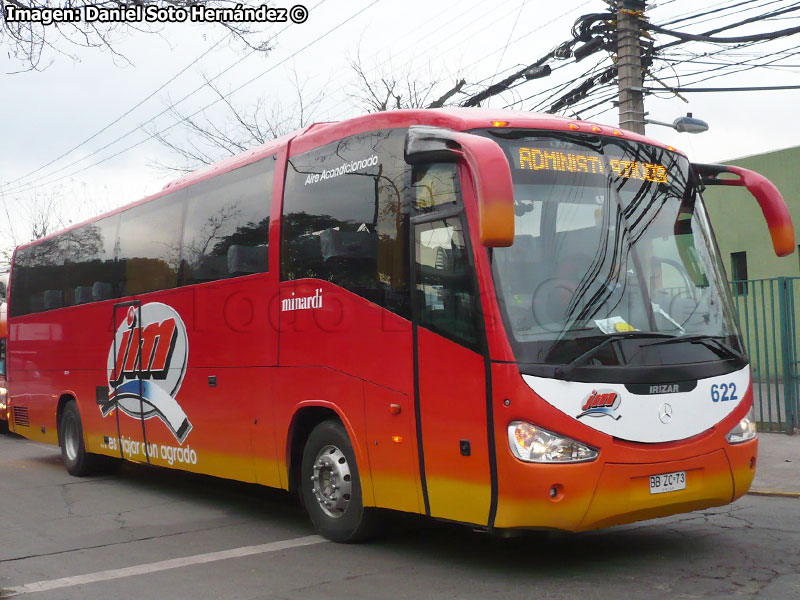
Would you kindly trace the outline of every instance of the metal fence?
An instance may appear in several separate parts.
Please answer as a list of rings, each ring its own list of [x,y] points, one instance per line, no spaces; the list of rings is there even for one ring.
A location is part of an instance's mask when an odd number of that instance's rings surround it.
[[[778,431],[793,434],[800,414],[800,363],[798,359],[798,329],[800,302],[795,298],[800,291],[800,277],[779,277],[777,278],[731,281],[731,288],[745,343],[752,365],[755,416],[761,431]]]

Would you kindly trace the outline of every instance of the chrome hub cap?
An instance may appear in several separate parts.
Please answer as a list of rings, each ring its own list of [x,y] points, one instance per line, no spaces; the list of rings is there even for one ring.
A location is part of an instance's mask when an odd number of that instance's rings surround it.
[[[311,479],[313,486],[313,493],[320,507],[324,513],[333,518],[338,518],[344,514],[350,501],[352,488],[350,467],[345,456],[341,450],[332,445],[327,445],[320,450],[314,462]]]

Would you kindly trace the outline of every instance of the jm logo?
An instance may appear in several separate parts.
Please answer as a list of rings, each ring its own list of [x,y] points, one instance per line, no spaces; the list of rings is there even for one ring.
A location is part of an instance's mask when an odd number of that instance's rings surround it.
[[[188,357],[188,341],[186,328],[179,314],[170,306],[160,303],[147,303],[138,308],[130,307],[126,317],[116,330],[114,339],[109,349],[107,368],[109,388],[108,400],[99,405],[102,415],[106,418],[116,407],[125,414],[137,419],[157,418],[162,421],[181,445],[193,427],[176,398],[186,372]]]
[[[619,420],[623,415],[616,413],[621,403],[621,399],[618,393],[612,390],[593,390],[589,396],[582,401],[582,412],[575,417],[579,419],[586,416],[597,417],[608,416],[615,420]]]

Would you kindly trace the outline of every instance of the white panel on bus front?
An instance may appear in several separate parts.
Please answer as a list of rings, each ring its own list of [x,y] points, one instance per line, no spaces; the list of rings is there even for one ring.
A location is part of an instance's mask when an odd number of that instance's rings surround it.
[[[592,428],[621,439],[638,442],[654,443],[681,440],[698,434],[714,426],[730,414],[741,402],[750,385],[750,367],[746,366],[740,370],[721,376],[698,380],[695,389],[677,393],[678,385],[656,384],[645,386],[651,393],[635,394],[627,390],[624,384],[573,382],[523,375],[525,382],[540,396],[552,406]]]

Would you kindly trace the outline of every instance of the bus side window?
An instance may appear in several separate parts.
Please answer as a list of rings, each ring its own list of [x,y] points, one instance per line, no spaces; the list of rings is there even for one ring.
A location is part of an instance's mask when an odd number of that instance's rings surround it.
[[[119,231],[119,253],[118,257],[120,272],[124,274],[120,296],[133,295],[177,287],[181,231],[185,193],[183,189],[155,200],[138,205],[121,213],[121,221]]]
[[[457,168],[456,164],[442,163],[433,163],[435,164],[422,165],[415,168],[412,176],[413,205],[417,212],[427,212],[443,207],[457,205],[460,201],[461,194]]]
[[[281,233],[281,280],[313,278],[331,282],[403,317],[410,318],[408,279],[408,214],[404,209],[410,169],[403,159],[404,129],[389,129],[369,132],[345,138],[288,159]]]
[[[416,297],[419,324],[474,349],[479,339],[477,328],[478,317],[468,250],[460,218],[454,217],[415,226]]]
[[[268,271],[268,246],[269,216],[271,204],[275,162],[271,156],[257,162],[188,187],[188,198],[182,245],[182,285],[188,285],[255,273],[262,273]]]

